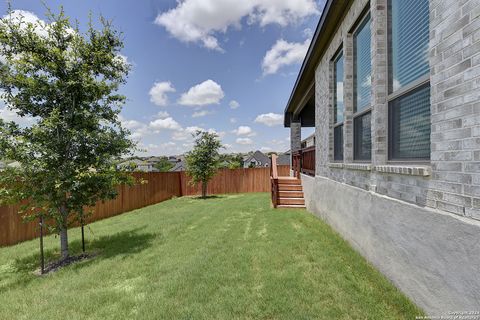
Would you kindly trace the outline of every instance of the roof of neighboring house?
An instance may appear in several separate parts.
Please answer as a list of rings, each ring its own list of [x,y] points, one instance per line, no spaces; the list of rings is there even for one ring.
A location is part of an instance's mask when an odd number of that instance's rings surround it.
[[[134,164],[138,166],[141,165],[147,165],[147,162],[143,160],[139,159],[129,159],[131,160],[126,160],[119,163],[118,166],[127,166],[133,163]]]
[[[174,167],[169,170],[170,172],[181,171],[185,171],[186,169],[186,163],[183,161],[178,161],[175,165]]]
[[[289,127],[291,119],[290,115],[297,109],[298,109],[305,100],[305,94],[312,90],[311,86],[314,81],[315,71],[315,67],[323,55],[334,33],[337,29],[338,25],[342,20],[345,13],[354,1],[352,0],[343,0],[341,1],[327,0],[312,40],[298,75],[296,81],[285,110],[284,125]]]
[[[290,165],[290,154],[289,152],[287,153],[279,154],[277,158],[277,165]]]
[[[263,153],[261,151],[257,150],[250,156],[244,161],[246,162],[250,162],[254,159],[262,165],[265,165],[270,163],[270,161],[268,157]]]

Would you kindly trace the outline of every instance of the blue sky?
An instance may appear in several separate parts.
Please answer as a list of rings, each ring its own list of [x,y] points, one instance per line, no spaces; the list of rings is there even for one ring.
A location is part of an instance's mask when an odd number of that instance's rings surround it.
[[[117,1],[113,0],[59,1],[47,0],[46,4],[56,12],[62,4],[67,15],[79,21],[84,28],[91,10],[95,18],[100,14],[113,21],[115,27],[124,33],[125,48],[122,53],[133,67],[127,83],[120,91],[129,98],[122,112],[122,120],[145,151],[140,155],[160,155],[179,154],[189,150],[192,145],[191,132],[198,128],[217,131],[227,148],[226,152],[243,152],[256,149],[282,151],[289,149],[289,130],[283,127],[281,117],[323,6],[323,0],[197,0]],[[13,8],[45,20],[45,9],[40,0],[12,0]],[[0,106],[0,117],[16,120],[13,113]],[[6,2],[2,1],[0,8],[3,16],[6,11]]]

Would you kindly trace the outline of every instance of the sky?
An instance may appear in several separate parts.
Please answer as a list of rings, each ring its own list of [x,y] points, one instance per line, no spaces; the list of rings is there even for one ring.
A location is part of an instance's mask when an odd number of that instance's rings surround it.
[[[285,151],[289,149],[289,129],[283,127],[283,111],[286,105],[324,5],[324,0],[123,0],[94,0],[72,1],[45,0],[46,5],[56,12],[62,5],[67,16],[79,21],[81,27],[85,28],[90,11],[95,19],[102,15],[113,22],[114,27],[122,32],[125,46],[121,53],[132,66],[127,82],[119,91],[128,97],[121,113],[121,119],[124,126],[132,132],[132,139],[138,141],[138,155],[176,155],[191,150],[193,143],[192,133],[199,129],[213,131],[219,135],[225,147],[224,152],[271,151]],[[12,7],[32,19],[45,20],[45,6],[41,0],[11,0]],[[28,123],[30,119],[19,119],[16,114],[0,103],[0,118]],[[0,0],[0,16],[6,15],[7,1]],[[312,131],[307,129],[301,135],[307,136]]]

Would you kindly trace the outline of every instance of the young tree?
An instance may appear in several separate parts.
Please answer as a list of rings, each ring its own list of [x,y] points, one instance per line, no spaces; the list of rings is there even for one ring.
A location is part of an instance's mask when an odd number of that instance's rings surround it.
[[[28,201],[22,213],[28,218],[40,217],[56,221],[53,227],[60,236],[62,261],[69,257],[67,228],[72,221],[83,219],[84,207],[95,205],[97,201],[116,197],[116,186],[121,183],[132,183],[132,177],[115,169],[115,159],[130,153],[134,145],[128,138],[129,132],[122,128],[118,115],[126,97],[117,93],[119,86],[125,82],[130,66],[119,53],[123,45],[120,35],[106,19],[100,18],[101,28],[97,31],[90,20],[87,32],[82,34],[77,25],[73,27],[61,8],[59,15],[49,12],[47,22],[26,20],[20,12],[9,9],[8,14],[0,20],[0,87],[7,107],[22,117],[30,117],[36,120],[32,126],[22,127],[12,122],[0,121],[0,157],[21,162],[19,168],[6,168],[0,176],[0,199],[11,202]]]
[[[161,172],[167,172],[175,166],[174,164],[168,161],[167,157],[162,157],[154,166],[155,168]]]
[[[195,135],[195,142],[193,150],[186,155],[187,173],[191,178],[194,184],[202,183],[202,198],[206,198],[207,194],[207,186],[210,179],[214,176],[218,169],[219,165],[219,151],[222,146],[217,134],[203,131],[197,131]]]

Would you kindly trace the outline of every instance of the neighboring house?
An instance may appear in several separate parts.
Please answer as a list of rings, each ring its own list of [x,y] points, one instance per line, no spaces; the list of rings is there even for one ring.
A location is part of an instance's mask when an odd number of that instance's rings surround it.
[[[257,167],[268,167],[270,164],[270,158],[260,151],[257,150],[251,155],[247,157],[244,161],[244,168]]]
[[[313,133],[301,142],[301,147],[302,149],[315,146],[315,133]]]
[[[372,263],[429,314],[440,315],[452,310],[478,310],[480,306],[480,280],[478,269],[480,265],[480,53],[480,5],[478,0],[328,0],[285,110],[285,126],[291,129],[291,148],[293,152],[301,148],[301,127],[315,127],[315,176],[301,175],[307,209],[322,217]]]
[[[290,151],[287,151],[287,152],[280,154],[278,154],[277,161],[277,165],[289,165],[291,164],[291,160],[290,158],[291,156]]]
[[[122,162],[117,165],[117,168],[122,169],[130,169],[133,165],[134,171],[151,172],[156,172],[158,171],[154,166],[155,163],[138,159],[130,159],[132,160],[127,160]]]
[[[176,162],[174,167],[171,170],[170,168],[170,172],[172,172],[185,171],[186,169],[186,162],[184,161],[179,161],[177,162]]]

